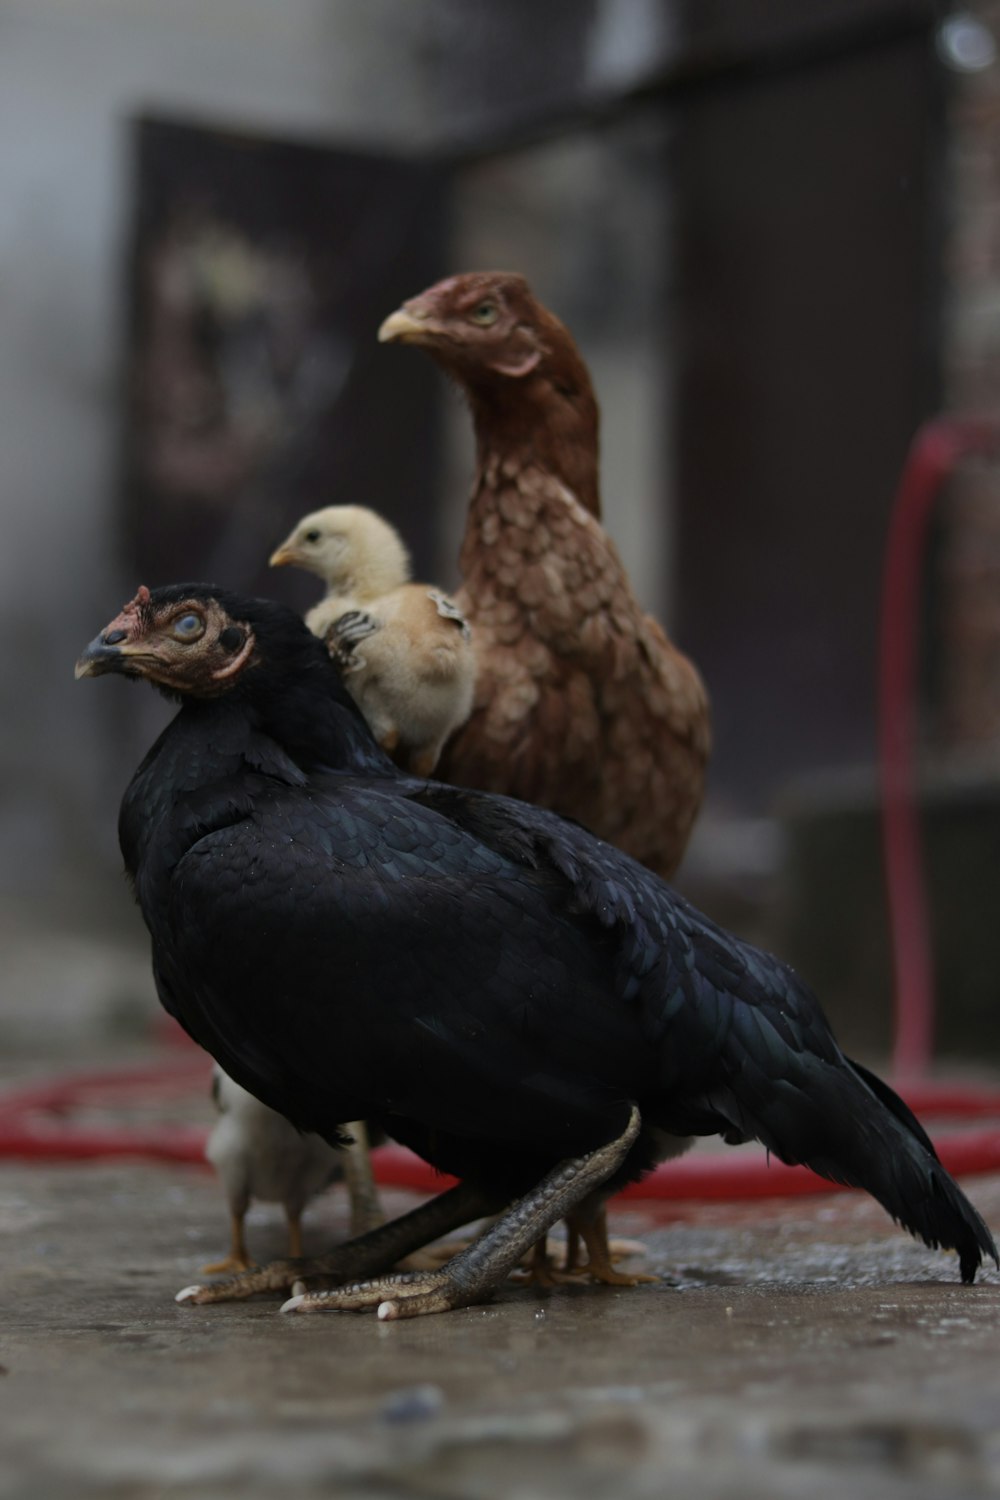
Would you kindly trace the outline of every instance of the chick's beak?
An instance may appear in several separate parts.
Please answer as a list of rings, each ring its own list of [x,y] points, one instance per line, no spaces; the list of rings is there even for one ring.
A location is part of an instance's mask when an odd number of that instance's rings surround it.
[[[378,330],[378,341],[383,343],[394,342],[420,342],[433,336],[435,329],[427,314],[410,306],[405,305],[388,316]]]
[[[279,567],[295,563],[298,559],[298,554],[295,548],[286,542],[277,548],[271,555],[269,559],[269,567]]]
[[[105,639],[116,633],[106,630],[93,639],[85,649],[76,663],[74,674],[76,681],[84,677],[102,675],[110,672],[123,671],[126,667],[128,654],[117,641]]]

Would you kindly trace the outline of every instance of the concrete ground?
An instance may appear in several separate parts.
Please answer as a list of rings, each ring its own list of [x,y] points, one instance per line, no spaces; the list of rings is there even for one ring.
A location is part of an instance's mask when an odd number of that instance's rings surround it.
[[[457,1497],[741,1497],[877,1495],[976,1495],[1000,1492],[1000,1278],[988,1272],[973,1289],[958,1284],[954,1259],[923,1250],[893,1229],[876,1206],[856,1195],[742,1206],[680,1206],[666,1215],[620,1209],[614,1228],[644,1238],[658,1283],[627,1290],[584,1287],[545,1292],[511,1285],[489,1306],[389,1326],[358,1314],[280,1315],[273,1300],[200,1308],[176,1305],[172,1295],[225,1247],[225,1215],[216,1183],[206,1172],[139,1164],[62,1167],[7,1164],[0,1169],[0,1253],[3,1265],[1,1496],[122,1500],[274,1496]],[[252,1248],[262,1257],[284,1253],[280,1212],[261,1207],[251,1217]],[[315,1248],[347,1228],[336,1189],[311,1211],[311,1241]],[[980,1208],[1000,1224],[1000,1177],[969,1184]],[[415,1199],[393,1191],[388,1207],[401,1211]]]
[[[613,1211],[613,1231],[644,1239],[649,1255],[635,1266],[662,1279],[635,1289],[505,1287],[492,1305],[396,1324],[357,1314],[279,1315],[277,1299],[202,1308],[176,1305],[172,1295],[226,1248],[226,1215],[218,1186],[207,1170],[137,1163],[55,1166],[0,1161],[0,1367],[0,1500],[204,1500],[356,1496],[371,1500],[534,1500],[538,1497],[711,1500],[900,1495],[910,1498],[1000,1494],[1000,1276],[991,1269],[972,1289],[959,1285],[955,1257],[927,1251],[896,1230],[873,1202],[856,1194],[751,1204],[624,1205]],[[136,1046],[106,1027],[55,1029],[38,1052],[44,1009],[11,995],[7,1077],[136,1055]],[[336,1188],[309,1211],[307,1250],[344,1236],[347,1212]],[[285,1252],[280,1210],[262,1206],[251,1211],[250,1247],[262,1260]],[[1000,1229],[999,1175],[965,1184],[987,1220]],[[176,1107],[186,1120],[209,1113],[201,1094]],[[386,1207],[400,1212],[417,1200],[394,1190]],[[75,951],[77,984],[88,970]]]

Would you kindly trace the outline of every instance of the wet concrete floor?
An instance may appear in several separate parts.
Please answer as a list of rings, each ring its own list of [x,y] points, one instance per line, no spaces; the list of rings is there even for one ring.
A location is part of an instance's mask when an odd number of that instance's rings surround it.
[[[916,1246],[859,1194],[742,1205],[677,1205],[654,1213],[633,1202],[613,1212],[613,1230],[645,1239],[649,1256],[634,1265],[663,1279],[634,1289],[505,1287],[492,1305],[387,1326],[357,1313],[281,1317],[273,1300],[201,1308],[175,1305],[172,1295],[225,1247],[227,1225],[219,1188],[207,1171],[137,1164],[58,1167],[0,1163],[0,1264],[2,1275],[0,1498],[135,1500],[348,1496],[532,1500],[536,1497],[809,1497],[990,1495],[1000,1492],[1000,1277],[990,1271],[971,1289],[958,1284],[956,1259]],[[262,1258],[285,1253],[280,1210],[260,1206],[250,1216],[251,1247]],[[310,1211],[312,1248],[346,1233],[344,1207],[336,1189]],[[966,1186],[995,1228],[1000,1226],[1000,1177],[971,1180]],[[393,1213],[417,1200],[399,1191],[387,1195]]]

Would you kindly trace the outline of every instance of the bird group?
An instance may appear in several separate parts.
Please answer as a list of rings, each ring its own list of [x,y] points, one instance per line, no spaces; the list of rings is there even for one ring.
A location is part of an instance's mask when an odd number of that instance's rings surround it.
[[[328,592],[304,622],[284,607],[203,584],[141,589],[81,655],[77,674],[143,676],[181,704],[176,716],[147,755],[125,793],[118,830],[126,868],[150,933],[159,998],[259,1113],[257,1131],[231,1137],[227,1186],[234,1226],[232,1267],[247,1263],[240,1229],[248,1195],[283,1196],[253,1172],[268,1123],[339,1151],[366,1122],[458,1179],[458,1185],[397,1221],[374,1225],[313,1262],[294,1259],[184,1290],[181,1299],[200,1303],[282,1289],[296,1311],[376,1308],[387,1319],[455,1308],[486,1297],[544,1238],[560,1218],[587,1246],[593,1276],[616,1282],[603,1225],[606,1197],[706,1134],[761,1142],[778,1157],[871,1192],[895,1219],[930,1245],[956,1249],[964,1281],[997,1252],[985,1224],[942,1166],[917,1119],[882,1080],[841,1054],[816,999],[787,966],[716,927],[663,883],[679,863],[700,803],[710,742],[707,696],[696,670],[641,608],[599,516],[597,406],[586,367],[569,333],[516,274],[472,273],[441,281],[388,317],[378,338],[425,348],[465,393],[476,433],[476,469],[455,599],[411,579],[407,550],[392,528],[361,506],[333,506],[304,518],[271,558],[311,569]],[[482,1215],[495,1216],[474,1242],[431,1270],[392,1273],[399,1260]],[[325,1157],[304,1174],[306,1197],[329,1177]]]

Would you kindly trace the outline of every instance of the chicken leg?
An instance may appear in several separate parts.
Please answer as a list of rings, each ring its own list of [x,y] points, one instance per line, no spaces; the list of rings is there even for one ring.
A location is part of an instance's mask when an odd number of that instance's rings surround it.
[[[219,1261],[210,1263],[202,1267],[202,1274],[209,1275],[246,1272],[254,1264],[247,1250],[244,1228],[245,1216],[248,1205],[245,1201],[241,1209],[233,1206],[230,1215],[230,1225],[231,1245],[229,1255]],[[300,1253],[292,1249],[291,1254]]]
[[[387,1270],[402,1258],[435,1239],[485,1215],[497,1212],[498,1199],[469,1184],[459,1184],[393,1221],[341,1245],[324,1256],[305,1260],[283,1259],[216,1283],[194,1284],[177,1293],[175,1301],[201,1304],[243,1299],[265,1291],[289,1291],[303,1279],[329,1278],[338,1282]]]
[[[637,1273],[627,1273],[616,1271],[613,1260],[634,1253],[639,1253],[645,1248],[635,1241],[608,1241],[606,1209],[602,1201],[593,1213],[585,1203],[567,1216],[567,1242],[566,1263],[562,1274],[564,1278],[587,1276],[605,1285],[618,1286],[631,1286],[659,1281],[659,1277]],[[585,1263],[576,1264],[581,1239],[589,1256]]]
[[[624,1133],[591,1153],[560,1163],[531,1191],[515,1203],[469,1247],[438,1271],[385,1276],[328,1291],[299,1293],[284,1304],[282,1311],[364,1310],[375,1306],[378,1318],[385,1321],[446,1311],[485,1299],[559,1218],[563,1217],[592,1190],[609,1177],[625,1157],[640,1128],[639,1110],[633,1106]]]
[[[365,1121],[353,1121],[344,1129],[353,1139],[343,1149],[344,1177],[350,1203],[351,1239],[357,1238],[382,1225],[384,1220],[371,1163],[369,1134]],[[293,1256],[301,1252],[291,1251]]]

